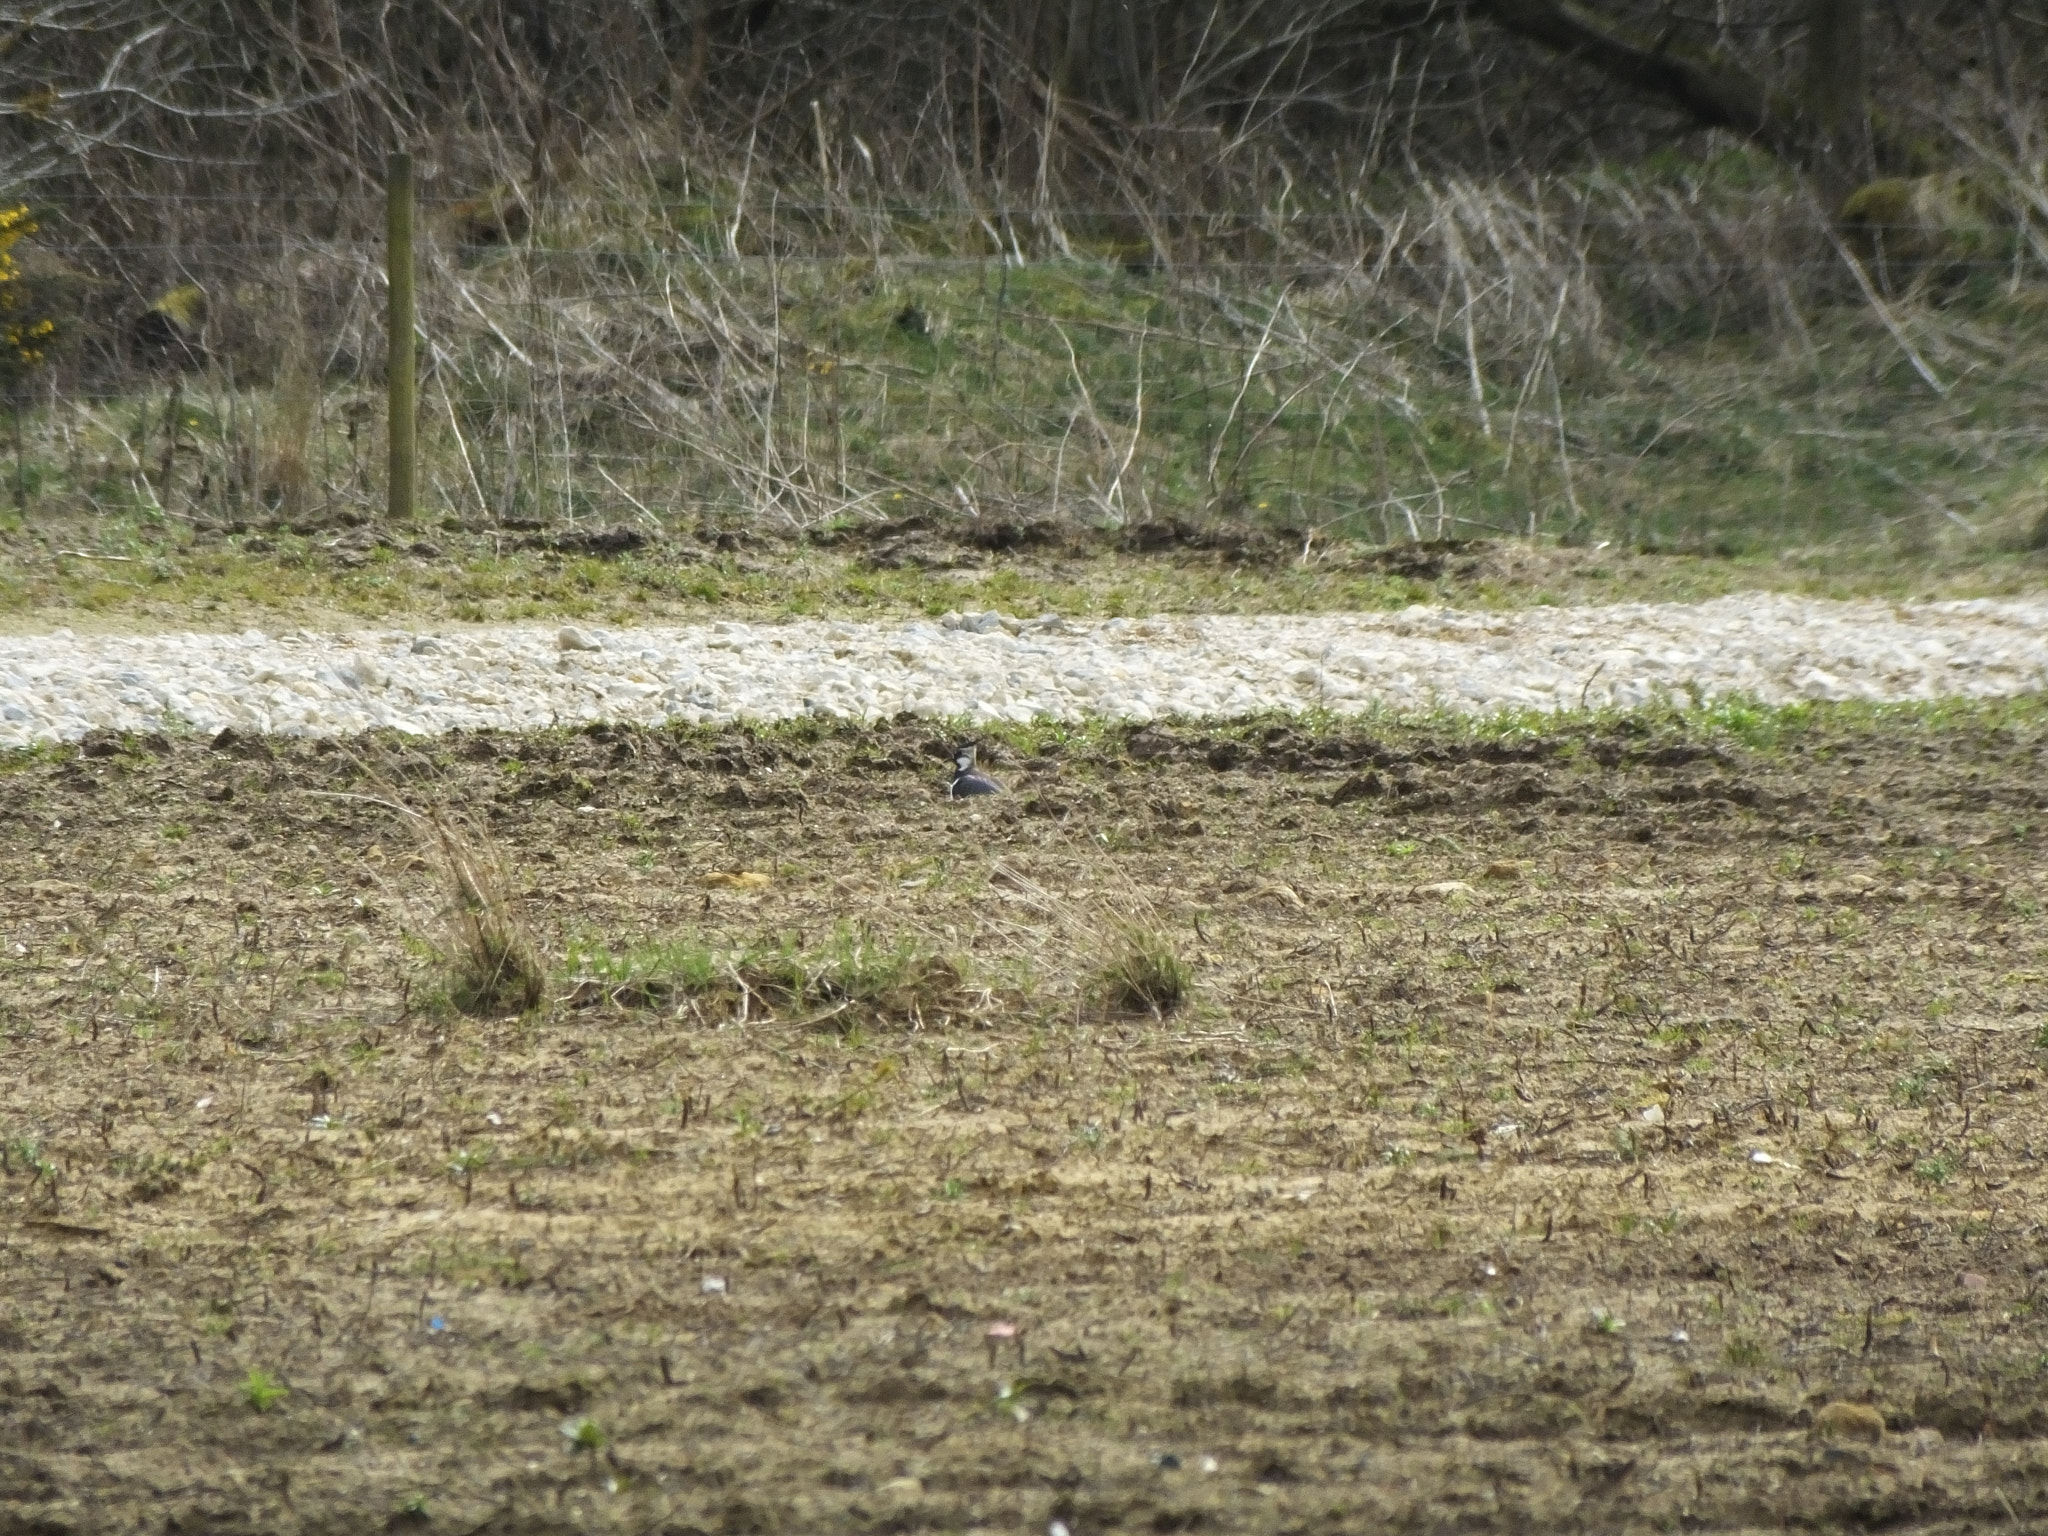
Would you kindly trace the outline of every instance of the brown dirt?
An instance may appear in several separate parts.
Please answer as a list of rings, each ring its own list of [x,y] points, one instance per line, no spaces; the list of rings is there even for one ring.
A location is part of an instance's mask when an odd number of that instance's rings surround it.
[[[630,732],[350,744],[112,742],[10,763],[0,830],[0,1532],[995,1530],[1243,1531],[2006,1530],[2048,1521],[2042,1063],[2043,725],[2016,710],[1955,719],[1814,715],[1767,753],[1678,727],[1490,742],[1269,729],[1083,734],[996,753],[1004,798],[947,804],[928,729],[722,737]],[[538,1015],[478,1020],[438,1002],[433,873],[399,817],[340,791],[463,807],[496,829],[555,973]],[[861,935],[909,954],[893,989],[836,1002],[713,978],[694,989],[575,984],[571,941],[755,943],[778,934],[813,952]],[[1091,996],[1107,933],[1156,920],[1193,967],[1193,998],[1168,1018],[1110,1015]],[[259,1413],[251,1371],[288,1390]]]

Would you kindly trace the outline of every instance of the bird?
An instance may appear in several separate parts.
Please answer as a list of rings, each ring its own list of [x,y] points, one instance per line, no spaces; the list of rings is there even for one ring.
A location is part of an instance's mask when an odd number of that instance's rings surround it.
[[[999,793],[1002,787],[992,779],[978,771],[976,765],[976,746],[964,743],[955,750],[953,771],[946,788],[950,799]]]

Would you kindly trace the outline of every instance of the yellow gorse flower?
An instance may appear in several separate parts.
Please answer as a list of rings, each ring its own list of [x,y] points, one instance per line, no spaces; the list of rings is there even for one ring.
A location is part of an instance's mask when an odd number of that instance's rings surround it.
[[[25,368],[41,363],[58,328],[54,319],[25,312],[34,306],[22,286],[23,273],[13,254],[14,247],[39,228],[26,204],[0,210],[0,348],[4,348],[4,363]]]

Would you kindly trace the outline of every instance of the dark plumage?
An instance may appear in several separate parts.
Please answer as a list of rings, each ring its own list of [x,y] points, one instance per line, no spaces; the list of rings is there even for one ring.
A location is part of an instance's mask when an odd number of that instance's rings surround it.
[[[963,745],[957,749],[954,760],[954,769],[947,786],[948,798],[958,798],[999,793],[1002,786],[976,769],[976,748],[971,745]]]

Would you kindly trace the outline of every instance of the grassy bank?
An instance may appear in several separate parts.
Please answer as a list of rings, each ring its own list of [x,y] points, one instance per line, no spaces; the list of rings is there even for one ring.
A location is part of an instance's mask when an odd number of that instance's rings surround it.
[[[220,629],[580,620],[616,625],[825,616],[884,620],[992,608],[1024,615],[1117,616],[1165,613],[1270,613],[1385,610],[1417,603],[1498,607],[1638,601],[1693,601],[1742,591],[1783,591],[1823,597],[1917,599],[2023,595],[2040,590],[2045,564],[2029,550],[1960,551],[1909,559],[1881,549],[1830,547],[1740,556],[1642,554],[1618,549],[1557,549],[1508,540],[1448,550],[1317,543],[1249,563],[1202,549],[1133,554],[1101,541],[1071,551],[992,554],[968,546],[924,545],[931,562],[876,564],[875,541],[771,542],[736,553],[693,539],[664,539],[617,558],[514,548],[508,537],[422,529],[404,543],[372,532],[201,538],[111,519],[93,524],[92,551],[17,535],[0,559],[0,632]]]
[[[1361,585],[1347,574],[1360,547],[1482,539],[1607,553],[1620,596],[1764,586],[1891,593],[2007,590],[2029,584],[2048,506],[2048,296],[2022,229],[1984,226],[1939,255],[1892,262],[1834,239],[1782,174],[1747,153],[1530,183],[1336,184],[1254,211],[1166,221],[1146,214],[907,205],[794,182],[763,190],[624,136],[541,201],[517,236],[480,244],[472,205],[430,205],[422,275],[421,502],[415,518],[385,525],[376,252],[366,244],[290,241],[283,258],[253,250],[203,298],[176,368],[103,334],[22,394],[10,512],[0,516],[0,608],[26,623],[60,610],[503,614],[886,609],[965,605],[986,585],[1008,601],[1055,608],[1369,606],[1427,596],[1429,581]],[[1267,543],[1214,580],[1183,566],[1167,580],[1074,552],[1185,547],[1190,527]],[[614,528],[648,544],[608,561],[587,541]],[[1544,595],[1507,581],[1505,600]]]

